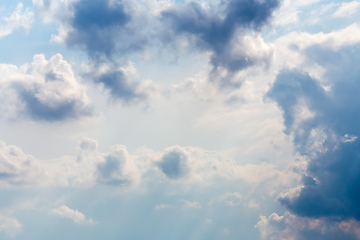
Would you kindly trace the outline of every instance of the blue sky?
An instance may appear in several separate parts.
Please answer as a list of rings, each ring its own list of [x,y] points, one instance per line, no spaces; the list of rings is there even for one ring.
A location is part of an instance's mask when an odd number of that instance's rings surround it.
[[[193,240],[227,239],[264,240],[360,239],[360,198],[359,129],[360,51],[360,1],[302,0],[214,0],[208,1],[132,0],[27,0],[22,2],[2,0],[0,7],[0,239],[29,240],[66,239],[73,240],[138,240],[142,239]]]

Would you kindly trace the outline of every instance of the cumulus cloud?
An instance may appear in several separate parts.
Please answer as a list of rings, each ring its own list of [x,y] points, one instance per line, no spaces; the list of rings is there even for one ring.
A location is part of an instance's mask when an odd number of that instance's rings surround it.
[[[56,209],[52,209],[50,212],[55,215],[60,216],[58,217],[70,219],[74,221],[74,223],[79,224],[90,224],[92,225],[96,223],[92,218],[86,219],[85,215],[77,210],[74,210],[64,205],[62,205],[62,206]]]
[[[45,167],[51,176],[50,183],[52,185],[69,186],[76,186],[80,187],[87,186],[93,186],[97,184],[103,184],[118,187],[127,188],[138,184],[140,180],[140,172],[134,162],[134,156],[129,155],[125,146],[121,145],[115,145],[111,146],[108,152],[101,152],[97,150],[98,142],[90,138],[84,137],[80,142],[75,156],[66,156],[50,161],[44,163]]]
[[[120,67],[117,67],[110,64],[103,64],[99,66],[93,65],[89,66],[87,71],[82,74],[84,79],[91,79],[94,83],[102,85],[105,90],[109,91],[110,95],[113,100],[118,100],[122,102],[127,104],[139,102],[146,100],[153,96],[157,95],[158,90],[158,86],[153,83],[152,81],[148,80],[145,81],[140,79],[133,64],[129,61],[127,64]]]
[[[306,219],[313,221],[324,221],[325,226],[335,226],[316,229],[304,230],[307,234],[294,233],[293,239],[356,239],[352,233],[344,233],[338,224],[342,223],[347,226],[354,225],[345,222],[349,221],[353,223],[360,219],[360,211],[358,204],[360,198],[358,192],[360,180],[360,173],[358,148],[360,129],[357,124],[360,107],[358,97],[360,72],[357,63],[360,59],[358,31],[357,25],[353,24],[347,28],[327,34],[321,33],[302,38],[308,40],[301,43],[296,40],[301,34],[292,33],[294,42],[290,41],[288,46],[300,62],[299,66],[291,65],[280,70],[267,96],[276,102],[282,111],[285,127],[285,133],[291,136],[298,152],[309,159],[308,167],[302,179],[302,185],[280,196],[278,200],[292,215],[284,218]],[[289,230],[284,225],[279,236],[290,236]],[[271,219],[281,222],[276,214]],[[269,237],[265,239],[282,239],[274,237]],[[308,68],[310,64],[318,69]],[[321,37],[315,41],[314,36]]]
[[[138,11],[137,6],[128,1],[81,0],[75,3],[73,7],[74,14],[70,21],[72,29],[64,41],[70,46],[78,46],[82,48],[92,57],[98,57],[104,55],[110,57],[117,53],[125,54],[141,50],[146,46],[150,36],[146,35],[145,27],[147,24],[146,20],[136,15]]]
[[[264,188],[267,194],[278,190],[285,186],[292,186],[300,180],[305,163],[299,162],[284,170],[278,170],[275,165],[263,163],[258,165],[254,164],[240,165],[233,160],[225,157],[220,153],[209,151],[199,148],[174,146],[159,152],[155,152],[150,149],[140,149],[129,155],[126,147],[122,145],[114,145],[106,152],[99,152],[98,147],[98,142],[93,139],[84,137],[79,143],[75,154],[45,161],[40,161],[22,152],[20,148],[13,146],[7,146],[1,142],[0,147],[0,185],[5,187],[10,186],[56,186],[87,187],[102,184],[123,189],[137,188],[141,183],[144,188],[150,184],[168,182],[172,184],[199,184],[203,183],[210,184],[217,179],[232,180],[240,179],[255,188],[260,187]],[[236,206],[242,199],[239,193],[227,193],[221,200],[227,204]]]
[[[68,47],[73,48],[79,48],[83,50],[88,54],[90,61],[88,68],[82,75],[85,80],[89,80],[104,87],[104,89],[108,90],[112,99],[119,100],[125,103],[138,103],[146,100],[151,96],[157,93],[157,86],[149,80],[143,80],[137,75],[136,70],[132,63],[126,60],[129,55],[133,53],[142,52],[149,44],[152,34],[146,26],[152,21],[148,20],[149,11],[145,10],[145,5],[132,1],[89,0],[63,1],[54,0],[50,1],[36,0],[34,3],[38,10],[44,15],[43,17],[49,21],[54,21],[59,23],[59,34],[52,38],[58,42],[65,42]]]
[[[45,178],[46,174],[45,169],[42,165],[40,161],[34,158],[33,156],[25,154],[21,149],[15,146],[7,145],[4,142],[0,141],[0,187],[19,186],[30,186],[34,185],[41,184]]]
[[[359,108],[357,99],[357,90],[360,86],[356,80],[359,75],[359,71],[355,64],[359,58],[359,54],[352,54],[345,49],[339,52],[327,51],[314,47],[308,54],[327,70],[325,76],[331,87],[328,91],[321,86],[321,82],[305,73],[297,71],[284,71],[280,73],[268,95],[277,102],[282,110],[287,133],[294,135],[294,142],[300,153],[311,157],[311,162],[308,169],[309,175],[318,181],[305,181],[305,186],[298,197],[291,199],[286,198],[279,200],[291,210],[300,215],[317,217],[326,216],[359,217],[360,212],[357,207],[358,197],[355,192],[359,181],[357,175],[360,170],[357,166],[357,145],[358,140],[354,138],[350,141],[342,140],[349,134],[356,136],[360,134],[359,130],[355,121],[359,118],[357,109]],[[297,106],[300,103],[304,104],[314,115],[296,123]],[[346,66],[339,64],[346,59],[349,59]],[[343,66],[337,68],[333,66]]]
[[[203,149],[194,147],[188,147],[174,146],[157,153],[148,150],[142,157],[141,153],[135,157],[138,164],[143,159],[150,159],[153,164],[149,163],[144,166],[139,167],[144,177],[143,181],[163,181],[167,179],[174,180],[174,184],[202,183],[211,184],[215,181],[220,179],[229,180],[234,180],[239,179],[252,186],[254,189],[261,188],[265,194],[271,194],[286,186],[295,186],[301,180],[301,176],[306,166],[306,162],[302,161],[292,164],[287,168],[283,170],[277,169],[275,165],[266,163],[241,165],[236,163],[234,159],[224,157],[221,153],[213,151],[207,151]],[[221,200],[236,203],[242,198],[236,193],[230,193]],[[160,173],[157,175],[149,175],[148,173],[154,170],[154,163]]]
[[[269,58],[269,52],[260,58],[246,51],[247,38],[245,33],[248,29],[258,31],[271,17],[273,12],[279,5],[279,1],[275,0],[268,0],[266,1],[232,1],[224,2],[225,6],[221,6],[224,10],[221,14],[211,11],[204,7],[199,3],[194,1],[179,6],[175,5],[165,10],[161,14],[164,22],[170,24],[169,31],[166,38],[170,43],[176,42],[174,39],[182,35],[188,38],[187,41],[198,49],[211,52],[211,64],[214,66],[210,76],[212,80],[220,79],[220,85],[225,86],[230,85],[234,86],[232,75],[239,71],[262,61],[267,61]]]
[[[66,1],[61,5],[58,0],[47,1],[43,0],[33,1],[38,10],[43,13],[44,19],[48,19],[59,23],[59,34],[53,38],[57,41],[64,42],[70,47],[77,47],[84,50],[96,65],[109,62],[118,66],[122,66],[124,61],[132,54],[148,52],[150,46],[176,53],[183,48],[194,49],[211,54],[210,62],[213,67],[209,78],[220,87],[231,86],[240,86],[241,80],[233,82],[237,72],[254,65],[262,65],[267,66],[271,60],[272,54],[271,48],[265,44],[262,38],[257,33],[252,36],[252,32],[258,32],[270,19],[274,10],[279,6],[279,0],[252,1],[227,1],[219,3],[201,3],[194,1],[183,3],[176,3],[144,1],[123,1],[98,0],[94,1],[86,0]],[[115,66],[110,74],[99,79],[95,77],[95,82],[101,82],[111,89],[111,93],[118,92],[119,85],[114,84],[113,78],[118,79],[116,83],[121,83],[121,91],[125,87],[122,73]]]
[[[34,13],[28,10],[23,11],[23,4],[19,3],[14,11],[11,16],[2,18],[3,22],[0,22],[0,38],[4,37],[11,34],[15,31],[22,28],[26,30],[29,30],[32,25],[34,20]]]
[[[104,160],[97,165],[97,181],[104,184],[117,186],[120,185],[130,185],[135,183],[139,181],[140,174],[133,160],[129,155],[125,146],[121,145],[113,145],[110,149],[108,154],[104,158]]]
[[[92,115],[92,108],[89,100],[86,94],[86,88],[77,81],[71,68],[70,64],[66,62],[60,54],[52,56],[50,60],[46,60],[44,55],[34,55],[33,63],[19,67],[7,64],[0,64],[0,71],[2,76],[0,90],[0,98],[2,102],[0,106],[4,114],[11,118],[19,116],[27,117],[34,120],[40,120],[52,122],[78,118]]]
[[[185,176],[189,173],[188,158],[186,151],[184,151],[181,147],[175,146],[175,147],[168,149],[161,159],[158,163],[157,165],[166,176],[171,179],[176,179],[181,178]]]

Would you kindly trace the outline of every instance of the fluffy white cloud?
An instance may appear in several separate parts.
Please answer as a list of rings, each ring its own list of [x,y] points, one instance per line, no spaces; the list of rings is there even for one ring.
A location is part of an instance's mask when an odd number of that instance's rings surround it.
[[[85,215],[77,210],[74,210],[64,205],[62,205],[62,206],[56,209],[53,209],[50,211],[51,213],[60,217],[70,219],[74,221],[74,223],[79,224],[90,224],[92,225],[96,223],[92,218],[86,219]]]
[[[19,3],[14,11],[11,16],[7,17],[3,17],[3,21],[1,22],[0,23],[0,38],[11,34],[15,31],[21,28],[27,30],[32,26],[34,19],[34,13],[28,10],[23,11],[23,4]]]
[[[59,121],[69,119],[76,119],[85,116],[90,116],[92,113],[92,108],[89,100],[86,94],[86,88],[77,81],[75,77],[70,64],[64,60],[60,54],[52,56],[50,60],[46,60],[44,55],[35,55],[32,64],[26,64],[20,67],[8,64],[0,64],[0,73],[2,77],[0,81],[0,96],[1,102],[0,106],[2,113],[11,118],[15,118],[21,116],[30,118],[35,120],[54,121]]]

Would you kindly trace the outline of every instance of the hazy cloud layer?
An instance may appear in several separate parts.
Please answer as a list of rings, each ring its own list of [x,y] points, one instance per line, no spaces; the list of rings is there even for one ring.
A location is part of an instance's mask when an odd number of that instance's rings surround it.
[[[7,146],[4,142],[0,141],[0,187],[19,186],[17,187],[37,185],[42,183],[46,176],[45,168],[42,166],[41,162],[30,155],[25,154],[21,149],[15,146]]]
[[[18,230],[19,231],[21,229],[22,225],[16,218],[11,217],[0,214],[0,233],[6,232],[8,235],[7,237],[14,236]]]
[[[301,178],[301,173],[304,168],[303,163],[294,164],[282,171],[276,169],[275,165],[263,163],[258,165],[254,164],[239,165],[232,159],[226,158],[219,153],[204,150],[199,148],[174,146],[159,152],[142,148],[131,154],[124,145],[112,145],[108,152],[102,153],[97,148],[98,142],[90,138],[83,138],[80,142],[75,155],[71,156],[65,156],[47,161],[40,161],[31,156],[24,154],[18,147],[2,145],[2,172],[0,178],[3,186],[54,186],[87,187],[102,184],[126,189],[136,188],[140,185],[145,187],[150,184],[165,182],[176,184],[200,184],[205,182],[210,183],[217,179],[230,180],[240,180],[256,188],[260,186],[267,189],[264,193],[269,194],[280,189],[285,186],[294,186]],[[239,197],[238,193],[230,193],[222,200],[230,202]]]

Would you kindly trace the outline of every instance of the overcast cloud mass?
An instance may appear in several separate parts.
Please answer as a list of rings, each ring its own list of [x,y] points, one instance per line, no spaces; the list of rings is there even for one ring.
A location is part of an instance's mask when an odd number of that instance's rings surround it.
[[[155,239],[180,240],[360,240],[360,124],[360,1],[314,0],[189,0],[183,1],[161,0],[24,0],[20,2],[4,0],[0,3],[0,220],[0,239],[19,240],[99,240],[132,240]]]

